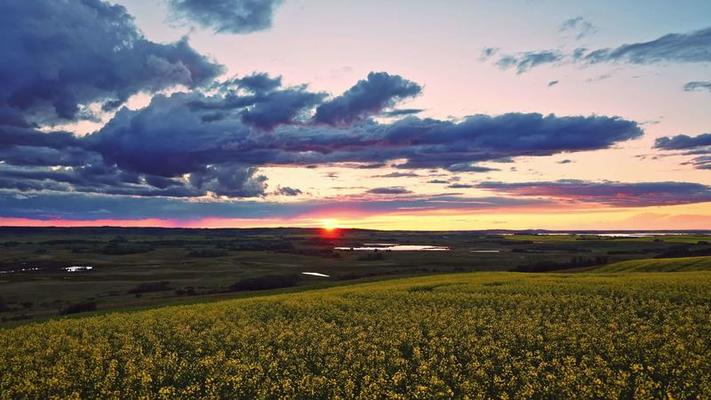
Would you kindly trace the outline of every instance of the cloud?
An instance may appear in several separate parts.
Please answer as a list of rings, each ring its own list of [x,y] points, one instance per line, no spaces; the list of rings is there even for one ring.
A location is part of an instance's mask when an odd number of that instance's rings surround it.
[[[573,18],[569,19],[563,22],[559,28],[559,32],[569,32],[575,35],[576,40],[580,40],[587,36],[591,35],[597,32],[597,28],[591,23],[580,16]]]
[[[401,168],[444,168],[454,171],[488,172],[495,169],[475,165],[476,162],[498,160],[519,156],[540,156],[566,152],[600,149],[640,136],[642,131],[636,123],[615,117],[591,116],[560,117],[552,115],[510,113],[498,116],[474,115],[457,122],[411,117],[391,123],[379,123],[372,120],[354,121],[350,125],[333,127],[311,122],[308,111],[312,102],[300,103],[272,131],[263,132],[253,126],[251,119],[243,118],[257,107],[271,107],[282,100],[279,96],[265,95],[256,100],[252,95],[241,96],[227,90],[223,95],[209,96],[196,93],[179,93],[169,96],[157,95],[148,107],[140,110],[122,110],[102,129],[84,139],[86,145],[122,168],[141,173],[165,176],[175,176],[199,170],[205,165],[231,161],[249,165],[287,164],[306,165],[343,162],[380,163],[384,160],[407,160],[397,166]],[[217,110],[224,114],[219,118],[203,118]],[[296,93],[309,97],[309,93],[298,89]]]
[[[656,139],[654,148],[666,151],[679,151],[683,155],[694,155],[689,161],[682,163],[682,165],[690,165],[697,169],[711,170],[711,133],[705,133],[693,137],[682,134],[670,137],[663,137]]]
[[[557,63],[562,61],[564,56],[559,50],[544,50],[542,51],[530,51],[513,54],[507,54],[500,56],[496,64],[500,69],[504,70],[512,68],[515,68],[518,75],[524,73],[536,67],[541,65]]]
[[[228,33],[239,34],[265,30],[271,27],[274,11],[283,2],[281,0],[168,0],[168,4],[175,19],[180,19],[192,22],[204,28],[210,28],[218,33]]]
[[[711,133],[706,133],[693,137],[682,134],[670,137],[662,137],[655,140],[655,148],[665,150],[680,150],[705,147],[711,146]]]
[[[683,87],[684,92],[685,91],[703,91],[705,90],[711,92],[711,81],[690,81],[692,82],[687,82]]]
[[[397,117],[401,116],[412,115],[420,113],[425,110],[419,109],[395,109],[397,110],[387,111],[382,113],[383,116],[388,117]]]
[[[411,177],[417,177],[421,176],[417,174],[412,172],[392,172],[392,173],[376,175],[372,176],[372,178],[392,178]]]
[[[626,44],[613,48],[603,48],[587,52],[580,60],[592,64],[604,62],[623,62],[635,64],[648,64],[662,62],[701,63],[711,61],[711,27],[687,33],[670,33],[651,41]]]
[[[628,183],[608,181],[596,182],[577,180],[561,180],[549,182],[524,182],[520,183],[484,182],[477,185],[478,188],[521,197],[548,197],[568,202],[581,203],[591,203],[622,207],[640,207],[696,203],[711,201],[711,186],[687,182],[650,182]]]
[[[364,214],[408,212],[415,210],[427,210],[488,209],[504,207],[522,207],[547,205],[551,203],[535,199],[519,199],[488,197],[468,197],[438,196],[414,198],[404,198],[393,196],[370,197],[366,200],[341,198],[336,203],[332,199],[285,202],[243,200],[199,201],[191,199],[74,193],[41,192],[18,195],[10,191],[0,190],[0,208],[3,218],[23,218],[39,220],[69,220],[88,221],[100,219],[129,220],[152,218],[170,220],[178,224],[207,218],[274,219],[287,219],[327,212],[336,213],[340,210],[346,210],[351,214],[360,213]]]
[[[296,165],[309,166],[338,163],[358,168],[366,166],[381,167],[384,161],[400,161],[395,167],[409,169],[446,169],[453,172],[489,172],[497,169],[478,165],[482,162],[507,160],[521,156],[543,156],[566,152],[603,149],[641,135],[642,131],[636,123],[616,117],[593,116],[589,117],[512,113],[495,116],[474,115],[457,122],[409,116],[387,124],[368,118],[407,94],[419,93],[421,87],[398,76],[371,72],[367,80],[361,81],[341,96],[326,101],[326,94],[311,92],[305,85],[282,87],[280,78],[259,73],[212,84],[208,89],[154,96],[148,106],[137,110],[122,108],[104,127],[80,139],[65,132],[40,132],[21,123],[0,126],[0,151],[6,164],[20,169],[0,169],[1,187],[26,191],[47,190],[178,197],[202,196],[207,194],[237,198],[263,196],[267,190],[266,178],[258,172],[258,167],[274,165]],[[327,104],[346,104],[328,115],[338,115],[336,126],[318,120],[319,111]],[[53,171],[58,166],[71,168]],[[377,94],[380,87],[386,94]]]
[[[527,51],[510,54],[498,52],[493,52],[481,59],[486,60],[498,55],[494,62],[501,69],[515,68],[518,74],[527,72],[536,67],[548,64],[574,64],[585,65],[607,63],[650,64],[663,62],[678,63],[706,63],[711,61],[711,27],[687,33],[670,33],[650,41],[625,44],[611,48],[605,48],[591,49],[580,47],[570,52],[563,52],[559,50],[543,50]]]
[[[300,189],[288,187],[289,186],[285,186],[283,187],[278,187],[277,191],[276,192],[281,195],[284,196],[297,196],[303,193]]]
[[[60,2],[52,0],[0,2],[0,33],[4,39],[0,42],[0,52],[3,56],[0,72],[0,122],[7,122],[8,116],[15,115],[15,126],[23,121],[42,123],[93,117],[86,106],[92,103],[102,103],[105,110],[115,108],[133,94],[144,91],[153,92],[177,85],[194,88],[209,82],[224,71],[222,67],[194,51],[185,39],[173,43],[161,44],[146,40],[135,26],[132,18],[122,6],[109,4],[99,0]]]
[[[394,187],[384,187],[374,188],[367,191],[367,193],[374,194],[394,195],[405,194],[409,194],[413,192],[401,186],[396,186]]]
[[[385,72],[370,72],[365,80],[361,80],[340,96],[322,104],[317,108],[314,118],[317,122],[333,125],[346,124],[374,115],[378,115],[385,109],[394,105],[402,99],[419,95],[422,90],[421,86],[396,75],[391,75]]]
[[[477,186],[473,184],[454,183],[447,186],[448,188],[457,189],[462,189],[473,188],[477,187]]]

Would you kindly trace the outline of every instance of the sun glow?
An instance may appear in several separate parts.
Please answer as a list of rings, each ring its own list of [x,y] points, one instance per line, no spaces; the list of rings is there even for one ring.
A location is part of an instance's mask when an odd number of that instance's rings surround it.
[[[338,227],[337,221],[333,219],[325,219],[321,220],[321,225],[322,229],[326,231],[331,232],[335,231]]]
[[[324,219],[320,221],[321,229],[321,236],[325,238],[335,238],[339,236],[339,229],[337,221],[333,219]]]

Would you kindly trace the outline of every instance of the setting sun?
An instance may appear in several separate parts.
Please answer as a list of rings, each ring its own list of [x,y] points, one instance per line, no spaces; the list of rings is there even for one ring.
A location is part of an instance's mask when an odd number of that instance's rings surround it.
[[[331,232],[335,231],[337,228],[337,221],[333,219],[324,219],[322,220],[321,221],[321,226],[323,230]]]

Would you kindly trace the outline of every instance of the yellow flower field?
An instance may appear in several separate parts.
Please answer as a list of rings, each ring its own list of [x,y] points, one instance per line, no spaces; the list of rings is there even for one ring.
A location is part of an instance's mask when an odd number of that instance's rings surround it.
[[[297,293],[49,321],[0,331],[0,398],[232,398],[297,398],[320,399],[345,398],[460,398],[483,399],[557,398],[602,399],[608,398],[671,399],[711,398],[711,272],[681,272],[677,273],[591,274],[547,274],[475,273],[402,279]]]

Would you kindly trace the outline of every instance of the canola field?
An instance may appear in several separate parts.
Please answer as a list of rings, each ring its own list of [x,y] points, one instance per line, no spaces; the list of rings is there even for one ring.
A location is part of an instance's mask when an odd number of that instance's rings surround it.
[[[471,273],[402,279],[296,293],[48,321],[0,331],[0,398],[116,398],[206,398],[297,398],[320,399],[345,398],[383,399],[430,398],[511,399],[529,398],[624,399],[711,399],[711,271],[670,273],[580,274]]]

